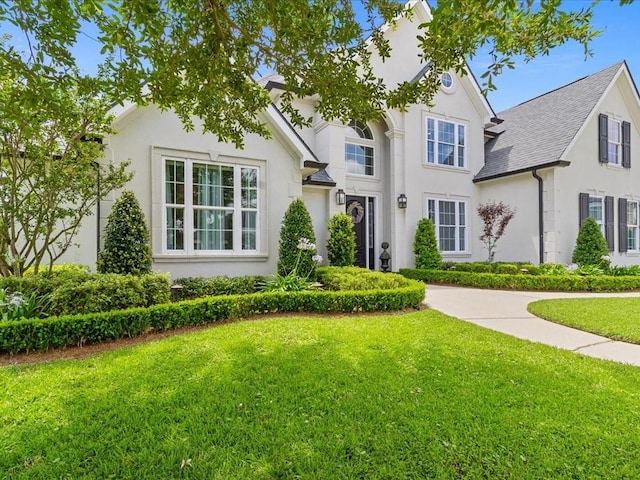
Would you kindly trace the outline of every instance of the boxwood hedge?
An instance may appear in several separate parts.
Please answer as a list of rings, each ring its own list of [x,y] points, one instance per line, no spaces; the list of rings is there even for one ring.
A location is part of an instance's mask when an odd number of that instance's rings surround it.
[[[263,313],[294,312],[337,313],[399,310],[418,306],[425,299],[424,283],[400,278],[401,286],[397,288],[351,291],[324,291],[314,290],[298,292],[267,292],[242,295],[215,296],[185,301],[117,311],[6,322],[0,322],[0,352],[18,353],[77,345],[90,344],[135,336],[148,332],[158,332],[188,326],[204,325],[223,320],[236,319]]]

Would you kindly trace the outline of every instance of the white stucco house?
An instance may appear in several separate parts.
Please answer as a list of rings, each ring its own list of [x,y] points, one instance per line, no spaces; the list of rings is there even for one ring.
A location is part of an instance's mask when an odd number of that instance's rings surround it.
[[[259,80],[274,102],[261,116],[273,135],[270,140],[250,134],[241,150],[199,130],[185,131],[177,115],[150,107],[127,106],[116,109],[116,135],[106,139],[105,163],[130,160],[135,176],[128,188],[134,191],[151,225],[154,270],[171,272],[172,276],[270,274],[276,271],[280,223],[292,199],[303,198],[313,219],[319,253],[326,257],[327,220],[340,210],[350,213],[356,223],[359,265],[378,270],[382,242],[389,242],[392,269],[414,266],[412,243],[418,219],[429,215],[434,221],[443,258],[450,261],[485,260],[487,253],[478,238],[482,230],[475,208],[485,201],[504,201],[518,210],[497,250],[496,260],[569,262],[580,222],[589,214],[597,218],[610,241],[615,263],[640,263],[639,215],[640,187],[640,163],[633,169],[630,145],[639,142],[640,100],[626,63],[621,63],[497,115],[482,94],[473,75],[459,76],[452,72],[443,74],[441,88],[433,101],[434,106],[412,105],[405,111],[389,110],[379,122],[343,124],[324,120],[315,114],[312,128],[294,129],[277,107],[284,86],[277,74]],[[432,18],[427,3],[414,0],[412,19],[401,19],[395,29],[384,30],[392,48],[392,58],[374,63],[375,71],[391,85],[419,79],[430,67],[420,59],[416,27]],[[69,251],[63,260],[95,265],[97,232],[102,231],[114,197],[101,203],[100,216],[88,219],[80,235],[81,248]],[[307,116],[314,115],[314,99],[297,99],[296,106]]]

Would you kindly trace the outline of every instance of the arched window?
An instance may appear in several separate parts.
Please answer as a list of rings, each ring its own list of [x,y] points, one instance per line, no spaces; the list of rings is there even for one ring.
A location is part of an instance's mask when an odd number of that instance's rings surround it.
[[[347,127],[345,133],[346,140],[345,145],[345,155],[346,169],[348,174],[374,176],[374,139],[371,130],[366,124],[356,121],[351,121]]]

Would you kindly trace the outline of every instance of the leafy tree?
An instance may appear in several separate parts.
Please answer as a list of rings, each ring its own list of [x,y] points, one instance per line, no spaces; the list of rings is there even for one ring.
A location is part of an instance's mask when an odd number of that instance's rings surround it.
[[[600,266],[608,265],[609,251],[606,240],[603,235],[601,230],[594,218],[588,217],[583,224],[579,231],[571,261],[581,266],[587,265]]]
[[[72,75],[56,83],[45,76],[21,76],[7,63],[6,55],[0,55],[0,221],[0,275],[20,275],[30,267],[36,274],[42,265],[51,266],[71,245],[83,220],[92,213],[96,202],[127,182],[130,177],[126,172],[126,161],[118,166],[97,163],[103,156],[103,146],[99,139],[112,132],[105,100],[97,96],[97,84],[93,80]]]
[[[281,106],[297,125],[311,122],[290,106],[293,95],[318,95],[317,111],[327,120],[372,119],[388,108],[400,108],[413,103],[429,103],[436,93],[442,71],[465,72],[465,60],[477,53],[479,48],[489,46],[493,61],[484,75],[486,89],[494,88],[492,79],[505,68],[513,68],[513,58],[520,55],[526,61],[570,40],[577,41],[589,53],[588,44],[599,33],[590,25],[593,5],[570,12],[572,4],[558,0],[522,1],[441,0],[432,9],[433,21],[421,25],[417,43],[432,67],[420,81],[386,85],[372,68],[372,57],[388,57],[392,51],[381,30],[373,28],[383,20],[393,25],[400,18],[411,15],[398,0],[362,0],[358,2],[327,0],[312,2],[305,0],[204,2],[200,1],[162,2],[155,0],[124,0],[80,2],[0,1],[0,21],[12,23],[21,33],[16,42],[27,43],[27,52],[17,52],[15,46],[7,43],[0,50],[0,54],[11,70],[21,72],[21,76],[44,77],[53,82],[65,76],[77,63],[70,50],[87,28],[100,44],[105,58],[102,63],[103,89],[115,100],[129,99],[140,104],[153,102],[162,108],[174,108],[186,126],[193,127],[192,116],[203,118],[205,130],[240,145],[247,132],[269,134],[257,115],[270,103],[267,92],[251,80],[258,69],[278,71],[290,90],[281,97]],[[359,24],[357,11],[366,11],[367,21]],[[633,0],[620,0],[621,5]]]
[[[483,223],[483,232],[479,239],[484,242],[488,252],[488,262],[493,262],[498,240],[502,237],[506,228],[516,213],[510,206],[501,202],[498,203],[492,202],[478,205],[477,212]]]
[[[439,269],[442,265],[442,257],[438,247],[435,231],[435,227],[432,221],[428,218],[421,218],[418,222],[413,246],[414,250],[416,268],[423,269]]]
[[[316,251],[315,246],[316,239],[310,215],[303,200],[299,198],[291,203],[284,215],[280,232],[279,254],[279,258],[277,270],[279,275],[287,275],[295,270],[301,276],[309,277],[310,272],[314,271],[316,262],[312,259]],[[306,242],[302,242],[305,248],[299,248],[302,239],[306,239]],[[313,245],[313,248],[307,248],[309,244]]]
[[[97,264],[98,273],[112,273],[140,275],[150,273],[152,265],[152,257],[149,231],[144,214],[133,192],[125,191],[114,204],[105,229],[105,239],[104,246],[98,257]]]
[[[329,236],[327,244],[327,249],[329,264],[333,266],[351,266],[355,263],[356,243],[356,239],[352,217],[343,212],[334,215],[329,219],[328,226]]]

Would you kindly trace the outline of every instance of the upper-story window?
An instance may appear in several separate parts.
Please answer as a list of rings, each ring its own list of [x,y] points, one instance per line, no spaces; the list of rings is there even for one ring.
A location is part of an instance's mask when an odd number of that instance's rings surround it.
[[[427,154],[426,158],[428,163],[462,168],[466,168],[466,130],[465,125],[433,118],[427,118]]]
[[[599,116],[599,161],[603,164],[621,165],[622,167],[631,168],[631,126],[629,122],[616,120],[605,114],[600,113]]]
[[[453,79],[452,75],[448,72],[444,72],[441,76],[441,83],[442,87],[446,90],[451,89],[453,86]]]
[[[166,251],[172,253],[237,253],[258,250],[258,168],[241,165],[201,162],[188,159],[164,158],[164,243]]]
[[[375,158],[374,139],[370,128],[366,125],[360,122],[352,121],[347,127],[345,134],[346,138],[345,147],[345,155],[346,169],[348,174],[374,176],[374,163]]]

